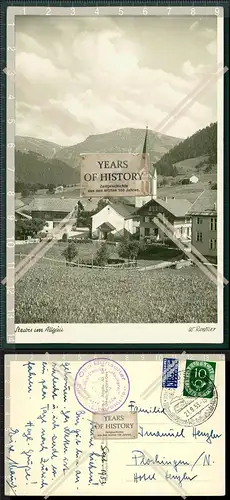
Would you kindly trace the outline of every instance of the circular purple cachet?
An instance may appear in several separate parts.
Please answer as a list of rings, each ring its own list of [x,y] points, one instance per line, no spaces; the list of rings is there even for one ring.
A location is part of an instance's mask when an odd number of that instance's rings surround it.
[[[184,380],[185,376],[184,372],[179,372],[178,377],[178,386],[176,389],[172,388],[163,388],[161,394],[161,405],[164,410],[165,415],[171,420],[179,425],[186,426],[196,426],[200,425],[209,419],[215,411],[218,403],[218,394],[215,386],[213,383],[213,395],[211,398],[205,397],[188,397],[183,395]]]
[[[95,358],[85,363],[78,371],[75,378],[74,387],[75,396],[82,407],[92,413],[108,413],[116,411],[124,404],[128,397],[130,389],[130,384],[128,374],[121,365],[117,362],[108,358]]]

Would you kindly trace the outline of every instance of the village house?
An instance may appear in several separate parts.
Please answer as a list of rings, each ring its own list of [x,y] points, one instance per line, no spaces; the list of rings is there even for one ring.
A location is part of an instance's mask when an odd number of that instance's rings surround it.
[[[198,177],[194,175],[192,175],[189,179],[190,183],[195,184],[199,181]]]
[[[113,203],[109,201],[107,205],[101,210],[99,212],[92,216],[92,236],[101,239],[106,239],[110,233],[114,237],[121,237],[127,234],[134,234],[139,224],[138,220],[136,220],[131,216],[135,211],[135,207],[127,204],[117,203]]]
[[[192,240],[191,238],[192,247],[194,247],[204,256],[211,261],[216,262],[217,258],[217,190],[206,190],[197,199],[188,212],[188,216],[192,217]]]
[[[24,219],[31,220],[32,218],[31,216],[24,212],[25,206],[25,205],[20,199],[16,198],[15,203],[15,221],[16,221]]]
[[[77,199],[59,198],[40,198],[36,198],[26,207],[27,211],[33,218],[40,219],[44,220],[44,227],[43,231],[48,233],[53,231],[54,228],[66,217],[71,213],[71,217],[65,227],[66,234],[72,230],[72,226],[76,223],[77,209]],[[60,237],[63,231],[63,229],[60,233]]]
[[[159,240],[164,241],[170,237],[154,223],[153,220],[159,213],[163,216],[166,222],[168,221],[173,227],[173,236],[182,241],[189,241],[191,238],[191,216],[187,215],[188,210],[191,208],[191,204],[188,200],[184,199],[167,198],[163,199],[158,198],[151,200],[136,211],[136,213],[140,218],[140,240],[146,238],[144,239],[155,241]]]

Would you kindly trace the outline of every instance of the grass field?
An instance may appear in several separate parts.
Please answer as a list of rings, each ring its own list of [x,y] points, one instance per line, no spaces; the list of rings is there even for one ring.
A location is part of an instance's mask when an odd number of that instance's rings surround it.
[[[215,286],[207,280],[200,270],[194,267],[179,270],[169,269],[141,272],[137,270],[89,269],[67,268],[56,263],[41,262],[35,265],[16,283],[15,312],[15,323],[22,323],[165,323],[204,323],[217,322],[217,291]]]
[[[85,242],[87,243],[79,243],[78,246],[79,257],[80,261],[83,259],[89,259],[96,257],[97,250],[100,245],[100,242],[96,241],[91,243]],[[68,243],[58,242],[52,245],[45,255],[45,257],[53,258],[59,260],[66,261],[62,254],[65,248],[67,247]],[[28,254],[34,250],[37,244],[25,244],[16,245],[15,249],[16,257],[16,265],[19,260],[19,254]],[[110,248],[111,254],[111,258],[118,258],[118,254],[114,245],[111,245]]]
[[[170,261],[174,261],[179,260],[183,257],[182,252],[177,252],[170,250],[165,249],[160,252],[148,257],[141,256],[138,260],[138,266],[141,267],[149,266],[153,264],[161,262],[165,260]],[[81,263],[86,261],[90,263],[92,259],[95,260],[97,251],[102,242],[96,241],[91,242],[93,243],[78,243],[78,250],[79,254],[75,261]],[[41,259],[41,265],[45,263],[46,259],[55,259],[59,261],[66,261],[62,254],[68,243],[58,242],[52,245],[45,255],[45,259]],[[28,254],[36,248],[36,244],[23,244],[17,245],[16,243],[15,252],[15,261],[16,265]],[[118,250],[116,246],[110,244],[110,259],[118,259],[119,257]],[[178,253],[178,255],[174,254]]]

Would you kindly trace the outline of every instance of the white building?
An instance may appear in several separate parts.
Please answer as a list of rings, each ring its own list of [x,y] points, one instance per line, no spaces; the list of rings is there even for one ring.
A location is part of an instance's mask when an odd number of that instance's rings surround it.
[[[194,176],[191,176],[189,180],[190,182],[191,183],[196,184],[199,180],[197,176],[193,175]]]
[[[55,193],[62,193],[64,189],[63,186],[57,186],[55,189]]]
[[[139,222],[131,218],[126,220],[126,218],[131,216],[131,214],[135,211],[135,207],[129,205],[125,205],[120,203],[116,203],[108,202],[108,204],[99,212],[92,216],[92,236],[97,237],[100,239],[107,239],[108,234],[112,234],[114,236],[123,236],[127,232],[130,234],[134,234],[139,224]]]

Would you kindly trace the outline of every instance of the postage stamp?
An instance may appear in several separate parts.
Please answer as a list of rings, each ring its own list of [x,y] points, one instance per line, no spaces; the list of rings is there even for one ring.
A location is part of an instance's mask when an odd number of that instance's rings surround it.
[[[218,394],[215,386],[212,382],[212,396],[208,397],[208,398],[198,393],[192,397],[191,395],[188,396],[184,395],[184,391],[185,371],[179,371],[178,376],[178,388],[163,388],[161,394],[161,404],[165,414],[168,418],[177,424],[188,427],[201,425],[211,417],[215,411],[218,403]]]
[[[86,362],[78,371],[75,378],[74,387],[75,395],[78,401],[84,408],[92,413],[101,413],[101,414],[113,412],[119,409],[125,402],[128,397],[130,388],[130,383],[128,375],[124,368],[117,362],[108,358],[98,358]]]
[[[163,361],[163,366],[162,383],[162,387],[169,388],[177,388],[178,384],[178,371],[179,361],[175,359],[171,358],[164,358]]]
[[[214,362],[200,361],[202,360],[197,361],[187,360],[186,363],[185,373],[183,394],[184,396],[209,398],[213,398],[214,385],[215,377],[216,363]]]
[[[138,430],[137,413],[126,411],[119,411],[108,415],[102,414],[98,414],[94,413],[92,419],[94,426],[94,439],[134,439],[138,437]]]

